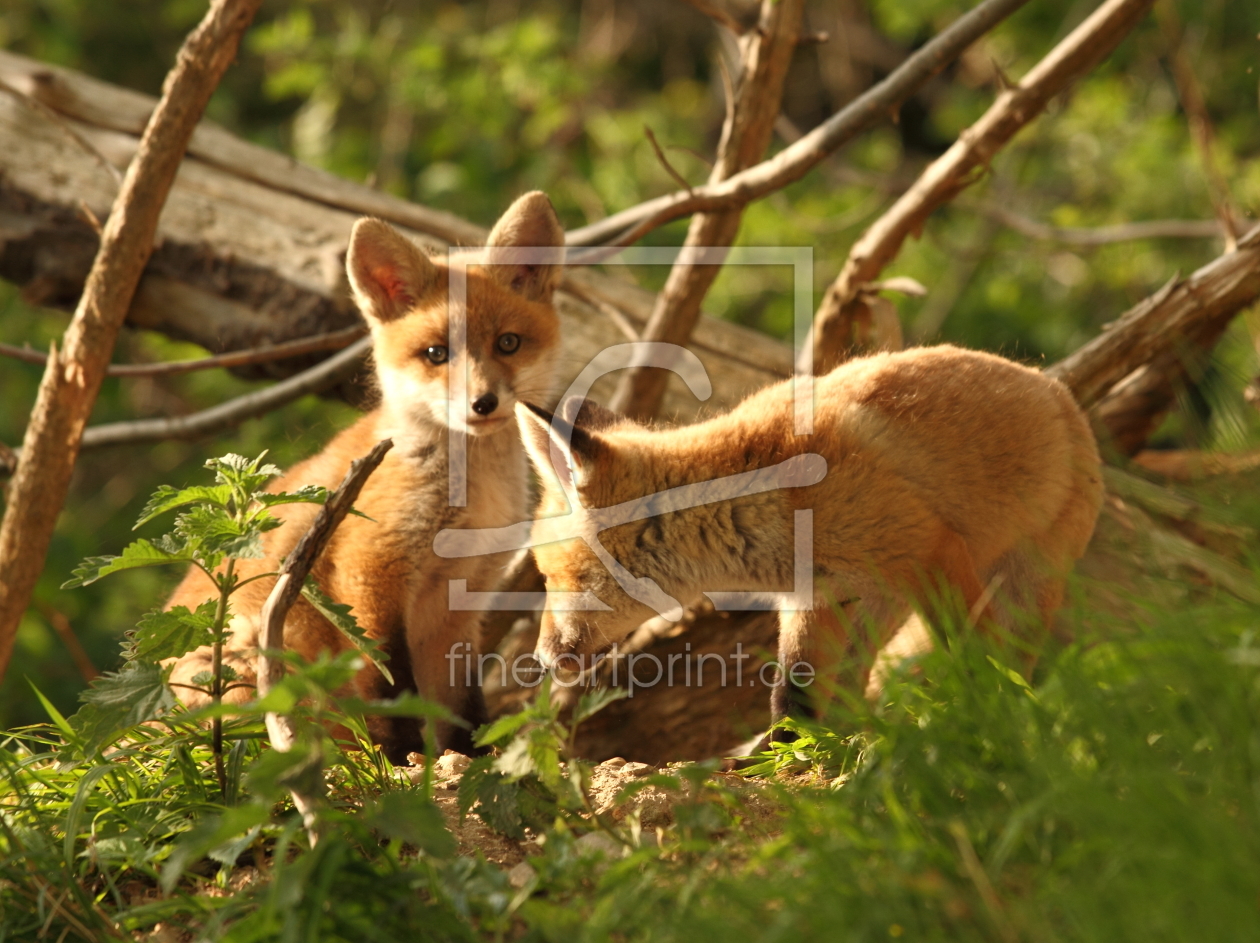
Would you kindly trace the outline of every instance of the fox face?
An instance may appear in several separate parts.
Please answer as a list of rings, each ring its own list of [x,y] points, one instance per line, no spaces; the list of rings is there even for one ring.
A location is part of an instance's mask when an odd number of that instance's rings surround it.
[[[435,263],[396,230],[380,220],[364,219],[355,225],[347,255],[347,272],[356,299],[373,333],[376,370],[384,406],[402,428],[446,426],[480,437],[510,427],[514,404],[522,398],[542,398],[548,393],[560,326],[550,302],[563,268],[563,231],[546,196],[536,192],[518,200],[493,229],[481,261],[461,268],[456,276],[448,265]]]

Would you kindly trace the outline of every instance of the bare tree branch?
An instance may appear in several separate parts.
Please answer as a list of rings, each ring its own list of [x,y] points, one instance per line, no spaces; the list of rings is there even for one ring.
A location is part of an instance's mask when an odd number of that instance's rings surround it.
[[[720,182],[652,199],[566,234],[566,244],[575,247],[609,244],[629,245],[655,229],[675,219],[701,211],[711,211],[743,206],[800,179],[825,157],[875,124],[894,117],[903,103],[975,41],[1029,0],[984,0],[904,61],[892,74],[776,156]]]
[[[83,429],[94,404],[120,328],[153,247],[158,218],[188,144],[213,90],[235,57],[240,39],[260,4],[260,0],[214,0],[202,21],[183,45],[117,197],[83,295],[65,335],[62,354],[51,355],[25,437],[22,458],[11,485],[0,534],[0,678],[7,668],[17,628],[45,559],[55,522],[63,505]]]
[[[741,69],[732,106],[728,110],[709,183],[716,184],[757,163],[769,145],[780,109],[784,81],[794,52],[803,17],[804,0],[764,0],[759,27],[740,39]],[[722,266],[687,261],[686,249],[730,246],[737,236],[742,216],[742,206],[715,212],[701,212],[692,218],[684,244],[684,253],[673,266],[640,339],[686,345],[699,318],[702,301]],[[633,418],[646,419],[657,415],[670,373],[659,368],[639,367],[624,371],[610,404],[613,409]]]
[[[1093,407],[1114,385],[1170,347],[1169,338],[1189,340],[1206,324],[1230,318],[1260,296],[1260,225],[1240,238],[1236,251],[1226,253],[1185,279],[1175,278],[1117,319],[1106,331],[1048,369],[1048,373],[1066,383],[1082,406]]]
[[[1100,335],[1045,371],[1065,383],[1082,405],[1092,410],[1096,425],[1111,441],[1112,446],[1127,454],[1137,452],[1172,401],[1176,384],[1185,378],[1188,365],[1214,345],[1233,317],[1260,299],[1260,225],[1239,238],[1237,248],[1196,271],[1187,279],[1174,278],[1154,294],[1129,310]]]
[[[387,438],[377,443],[369,453],[353,461],[342,482],[320,510],[311,525],[281,566],[276,582],[265,602],[260,615],[260,644],[256,667],[257,694],[263,698],[283,676],[284,625],[289,611],[299,596],[312,567],[357,498],[368,478],[377,469],[394,442]],[[281,753],[290,751],[297,739],[297,729],[292,719],[284,714],[267,712],[265,722],[272,747]],[[302,816],[312,843],[317,842],[316,811],[323,797],[295,790],[291,793],[296,807]]]
[[[1175,219],[1138,221],[1095,227],[1057,227],[1014,212],[992,200],[959,202],[962,208],[973,208],[978,212],[1027,237],[1043,241],[1055,242],[1082,248],[1093,248],[1115,243],[1162,238],[1193,239],[1220,238],[1224,235],[1221,224],[1215,220],[1181,220]]]
[[[862,339],[859,335],[869,326],[870,312],[863,300],[864,287],[875,280],[884,267],[895,257],[908,235],[920,231],[930,213],[968,186],[1012,137],[1043,110],[1050,100],[1107,56],[1147,13],[1154,0],[1107,0],[1033,68],[1020,83],[1004,90],[983,117],[962,133],[949,151],[926,168],[912,187],[855,243],[839,275],[828,289],[816,315],[809,343],[801,355],[801,364],[823,373],[841,362]]]
[[[180,361],[133,364],[109,364],[105,376],[120,377],[140,377],[167,376],[218,368],[226,368],[274,361],[322,351],[343,349],[363,336],[367,329],[361,325],[337,331],[323,333],[292,341],[202,358]],[[44,365],[47,361],[47,354],[30,348],[0,343],[0,355],[30,363]]]
[[[305,395],[318,392],[355,374],[372,345],[371,337],[363,337],[354,345],[318,364],[284,380],[201,411],[183,416],[115,422],[88,427],[83,432],[79,447],[80,451],[113,446],[142,444],[177,439],[193,439],[218,433],[235,427],[247,420],[275,410]],[[7,450],[13,456],[13,468],[20,464],[21,451]],[[0,451],[0,478],[6,474],[4,456]]]
[[[245,420],[265,414],[307,394],[317,392],[354,374],[371,348],[371,337],[363,337],[353,345],[309,369],[270,386],[244,395],[199,412],[184,416],[119,422],[89,427],[83,431],[81,449],[91,449],[119,445],[130,445],[174,439],[191,439],[220,432],[238,425]]]

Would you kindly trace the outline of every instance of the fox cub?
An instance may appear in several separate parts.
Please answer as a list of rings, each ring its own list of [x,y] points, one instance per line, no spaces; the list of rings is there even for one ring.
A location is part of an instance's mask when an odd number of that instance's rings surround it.
[[[1100,459],[1089,424],[1065,387],[1037,371],[987,353],[942,345],[856,359],[815,380],[814,433],[795,436],[791,380],[763,389],[726,414],[683,429],[651,429],[617,417],[593,404],[563,404],[576,426],[532,406],[516,408],[526,446],[545,486],[535,538],[543,541],[549,519],[572,512],[596,520],[590,509],[608,508],[671,489],[771,467],[795,456],[816,454],[814,483],[702,499],[709,503],[607,526],[598,536],[608,556],[635,577],[652,579],[670,596],[685,603],[706,591],[792,592],[794,584],[794,511],[813,509],[813,609],[780,612],[779,663],[786,668],[805,662],[822,676],[863,691],[874,656],[918,609],[930,615],[952,594],[984,625],[1017,623],[1017,611],[1032,611],[1046,624],[1060,604],[1067,574],[1091,538],[1102,499]],[[537,651],[545,665],[567,655],[592,655],[613,646],[654,612],[617,581],[583,537],[536,545],[535,555],[550,592],[593,591],[608,611],[545,611]],[[806,676],[782,678],[772,691],[771,718],[813,713],[803,686]]]
[[[550,398],[560,329],[551,298],[562,271],[563,231],[547,197],[538,191],[519,198],[492,229],[483,264],[467,268],[465,359],[453,361],[448,321],[449,271],[380,220],[362,219],[355,225],[347,253],[348,282],[374,337],[374,363],[381,404],[339,435],[319,454],[295,466],[271,486],[280,491],[314,483],[335,488],[352,462],[385,436],[396,444],[365,486],[355,505],[371,520],[350,516],[338,529],[312,572],[325,594],[352,606],[360,625],[388,651],[395,688],[370,664],[353,681],[358,695],[375,699],[412,689],[443,704],[474,727],[487,719],[479,686],[465,684],[465,671],[449,671],[452,646],[477,652],[480,613],[448,610],[448,580],[464,578],[472,589],[490,590],[505,561],[501,555],[444,561],[432,552],[434,535],[444,527],[497,527],[527,517],[528,466],[512,414],[516,402]],[[252,683],[261,609],[274,581],[265,579],[244,587],[233,597],[232,634],[224,660]],[[310,659],[321,651],[347,647],[339,633],[302,599],[288,615],[285,646]],[[264,559],[248,561],[240,576],[275,570],[312,521],[316,508],[291,504],[275,511],[288,525],[268,534]],[[424,746],[417,722],[373,717],[370,732],[395,762]],[[454,508],[449,500],[448,455],[452,426],[466,434],[466,505]],[[167,604],[193,607],[213,594],[208,578],[191,570]],[[473,752],[469,728],[439,723],[437,748]],[[209,666],[209,648],[179,658],[171,681],[185,683]],[[540,246],[554,264],[516,264],[510,249]],[[466,371],[467,401],[449,403],[448,370]],[[252,695],[240,688],[233,693],[243,700]]]

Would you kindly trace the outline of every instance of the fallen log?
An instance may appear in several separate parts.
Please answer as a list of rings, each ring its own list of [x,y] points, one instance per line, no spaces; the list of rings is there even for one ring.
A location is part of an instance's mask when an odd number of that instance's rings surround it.
[[[339,178],[243,140],[205,120],[195,134],[159,224],[155,249],[126,323],[199,344],[214,353],[248,349],[341,329],[359,323],[345,283],[343,258],[353,220],[366,213],[386,219],[432,250],[481,241],[486,231],[472,223]],[[136,151],[138,135],[156,100],[70,71],[0,51],[0,277],[18,284],[32,303],[70,309],[77,301],[98,242],[93,219],[106,216],[118,187],[112,168],[124,168]],[[561,378],[567,384],[597,352],[642,331],[655,297],[626,278],[588,270],[571,270],[557,301],[567,347]],[[706,409],[731,404],[751,390],[791,373],[791,352],[786,346],[740,326],[706,318],[697,327],[690,346],[709,370],[715,389]],[[286,377],[322,358],[320,354],[237,368],[242,377]],[[681,383],[673,381],[662,415],[681,420],[693,418],[700,406]],[[614,380],[608,378],[594,393],[606,396]]]

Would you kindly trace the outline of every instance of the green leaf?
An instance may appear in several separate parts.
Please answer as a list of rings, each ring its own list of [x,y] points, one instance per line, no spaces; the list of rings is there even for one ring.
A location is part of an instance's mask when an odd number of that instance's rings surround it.
[[[265,750],[252,765],[246,777],[247,786],[254,795],[270,801],[277,801],[289,790],[295,790],[307,795],[322,795],[324,790],[322,770],[323,766],[323,751],[317,735],[303,729],[290,750],[283,752],[273,749]]]
[[[570,722],[571,726],[575,726],[581,723],[612,703],[629,695],[628,689],[621,687],[601,687],[592,690],[581,696],[573,712]]]
[[[274,493],[266,492],[258,492],[253,495],[254,499],[267,508],[280,505],[296,503],[308,503],[322,505],[326,503],[330,494],[329,490],[323,486],[313,485],[306,485],[295,491]]]
[[[73,578],[62,585],[62,589],[88,585],[109,574],[130,569],[174,563],[192,563],[192,557],[185,553],[174,553],[143,538],[127,546],[120,556],[87,557],[74,572]]]
[[[481,747],[502,744],[513,736],[533,719],[526,710],[513,714],[509,714],[501,717],[479,730],[475,739],[475,745]]]
[[[164,659],[177,657],[212,642],[217,603],[211,599],[191,611],[187,607],[178,606],[168,610],[154,610],[142,617],[135,629],[126,633],[123,654],[128,661],[158,662]]]
[[[103,763],[88,770],[80,780],[73,800],[68,811],[64,825],[63,855],[65,863],[68,867],[73,868],[74,854],[78,836],[79,828],[90,794],[100,780],[111,771],[112,767],[110,763]]]
[[[476,806],[478,815],[487,826],[501,833],[520,840],[525,837],[519,799],[522,787],[494,769],[495,757],[482,757],[473,761],[462,777],[459,785],[458,798],[461,819]]]
[[[305,599],[354,645],[356,649],[376,666],[388,683],[393,684],[394,679],[384,662],[388,656],[381,650],[378,640],[369,637],[351,613],[351,606],[335,602],[324,594],[313,577],[309,575],[301,591]]]
[[[188,868],[209,854],[216,853],[218,861],[227,856],[223,853],[238,836],[256,834],[252,831],[270,818],[270,809],[261,803],[250,803],[229,809],[220,816],[211,816],[204,819],[188,832],[178,843],[164,865],[161,876],[161,885],[166,893],[170,893]]]
[[[75,732],[67,720],[28,677],[27,681],[46,712],[68,742],[72,742],[77,739]]]
[[[182,489],[176,489],[168,485],[162,485],[153,494],[143,509],[139,518],[134,526],[133,530],[164,513],[189,504],[211,504],[226,510],[231,496],[231,488],[226,485],[204,486],[193,486]]]
[[[379,799],[367,806],[365,813],[368,824],[389,836],[403,841],[438,857],[450,857],[455,853],[456,843],[446,824],[441,812],[436,805],[417,790],[395,790],[383,794]]]
[[[95,753],[112,743],[120,734],[146,721],[158,718],[177,704],[158,665],[130,662],[120,671],[99,676],[80,697],[85,706],[69,720],[84,741],[83,750],[89,754]]]
[[[256,459],[248,459],[237,454],[231,453],[216,459],[207,460],[206,467],[215,471],[217,481],[238,490],[245,495],[251,496],[260,491],[268,480],[282,472],[276,465],[262,463],[267,453],[263,451]]]
[[[175,532],[203,562],[209,568],[207,561],[215,555],[234,557],[238,559],[258,558],[264,555],[261,542],[262,524],[256,520],[242,525],[221,508],[203,505],[194,507],[180,515],[176,520]]]

